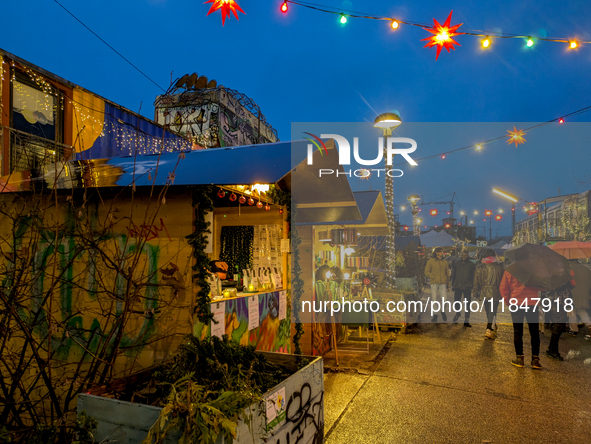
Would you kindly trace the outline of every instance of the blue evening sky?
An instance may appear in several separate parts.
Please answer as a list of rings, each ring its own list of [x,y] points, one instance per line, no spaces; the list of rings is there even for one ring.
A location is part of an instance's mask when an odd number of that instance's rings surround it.
[[[62,4],[163,88],[184,74],[196,72],[253,98],[283,141],[291,138],[291,122],[372,122],[377,113],[398,109],[404,122],[398,132],[404,136],[419,130],[407,122],[507,122],[493,127],[441,125],[441,137],[427,137],[416,152],[421,157],[501,135],[519,122],[543,122],[591,105],[591,43],[569,52],[565,43],[538,42],[528,49],[522,39],[496,39],[488,51],[482,52],[478,38],[464,35],[456,38],[462,46],[448,54],[444,49],[436,62],[434,48],[423,48],[427,30],[403,25],[393,32],[386,22],[351,18],[345,26],[338,23],[338,17],[290,4],[287,15],[279,11],[281,0],[237,0],[246,13],[229,19],[222,28],[220,11],[206,18],[210,6],[194,0],[59,0]],[[589,174],[589,126],[572,122],[590,122],[591,112],[567,120],[564,125],[535,130],[526,136],[527,143],[516,149],[501,141],[477,154],[468,150],[448,157],[445,161],[430,160],[405,176],[409,181],[396,192],[396,200],[404,200],[409,192],[434,196],[456,191],[463,209],[499,207],[499,200],[490,195],[490,186],[501,183],[526,199],[539,200],[554,194],[559,186],[562,193],[581,192],[591,186],[580,186],[575,177]],[[53,0],[3,1],[3,24],[0,30],[0,47],[12,53],[126,107],[152,118],[154,97],[161,91],[79,24]],[[558,2],[554,0],[416,1],[411,2],[316,0],[327,6],[427,23],[435,18],[442,24],[453,8],[452,25],[464,22],[463,28],[540,36],[591,40],[591,7],[588,0]]]

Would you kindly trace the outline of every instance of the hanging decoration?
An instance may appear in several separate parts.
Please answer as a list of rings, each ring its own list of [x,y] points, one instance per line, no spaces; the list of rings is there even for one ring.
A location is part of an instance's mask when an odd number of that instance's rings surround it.
[[[222,23],[224,27],[226,18],[226,17],[230,17],[232,12],[238,21],[238,16],[237,11],[245,13],[236,2],[235,0],[208,0],[203,4],[212,3],[209,11],[206,16],[208,16],[212,13],[220,9],[222,14]]]
[[[449,52],[455,45],[462,46],[452,38],[458,35],[465,35],[479,38],[481,47],[487,50],[491,49],[493,39],[524,39],[527,47],[532,47],[537,40],[568,45],[567,50],[576,50],[583,44],[590,44],[591,41],[584,41],[571,37],[567,38],[545,37],[533,37],[529,34],[509,33],[494,31],[484,31],[473,29],[460,33],[456,33],[457,29],[463,24],[451,26],[451,13],[443,26],[434,19],[434,26],[424,22],[405,20],[396,17],[377,15],[354,11],[345,11],[330,6],[293,0],[284,0],[280,8],[283,13],[287,13],[289,3],[319,12],[337,15],[341,24],[346,24],[349,18],[382,21],[387,21],[391,30],[396,30],[402,25],[422,28],[432,33],[432,37],[424,39],[430,41],[425,47],[437,46],[436,61],[443,46]]]
[[[431,209],[430,211],[430,215],[433,216],[437,216],[438,212],[438,210],[436,209]]]
[[[237,195],[234,193],[233,193],[229,196],[229,200],[233,202],[237,200]]]
[[[262,209],[263,207],[263,203],[260,201],[258,201],[256,205],[256,206],[258,209]]]
[[[217,194],[219,198],[224,198],[226,194],[225,190],[221,189],[219,189]]]
[[[252,197],[248,199],[248,205],[252,205],[250,206],[254,205],[255,201]]]
[[[270,206],[271,205],[267,204],[265,206],[265,211],[270,211]]]
[[[244,196],[240,196],[239,200],[238,200],[240,204],[245,204],[246,202],[246,197]]]
[[[430,28],[423,28],[434,35],[432,36],[421,40],[424,41],[429,41],[424,47],[429,47],[437,46],[436,59],[437,60],[443,47],[450,53],[450,49],[456,50],[455,49],[454,45],[461,46],[458,42],[453,39],[454,36],[462,35],[463,33],[456,32],[457,30],[462,24],[451,26],[451,19],[453,11],[452,10],[442,26],[435,18],[434,21],[434,26]]]
[[[515,143],[515,147],[526,142],[526,139],[523,137],[526,133],[522,130],[517,130],[515,126],[514,127],[514,131],[508,130],[507,138],[508,137],[509,138],[507,141],[508,144]]]

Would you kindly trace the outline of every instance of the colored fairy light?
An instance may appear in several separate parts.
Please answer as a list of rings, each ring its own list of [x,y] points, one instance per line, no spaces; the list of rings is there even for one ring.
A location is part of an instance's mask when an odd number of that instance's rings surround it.
[[[527,46],[528,47],[532,47],[534,44],[534,42],[532,38],[530,37],[528,37],[527,44],[526,42]]]
[[[564,123],[564,119],[563,118],[559,118],[558,122],[559,124],[563,124]]]
[[[347,22],[347,17],[343,14],[345,13],[341,13],[340,16],[340,23],[342,24],[346,24]]]
[[[486,38],[482,40],[482,47],[484,48],[488,48],[490,45],[490,40],[488,36]]]
[[[281,11],[284,13],[286,13],[288,10],[287,0],[286,2],[285,0],[281,7]]]
[[[569,42],[569,47],[570,49],[574,49],[577,48],[578,44],[575,40]]]
[[[391,24],[391,28],[393,29],[397,29],[399,28],[399,24],[396,20],[392,20]]]
[[[446,155],[444,154],[442,154],[441,157],[441,159],[446,159]]]
[[[481,151],[483,148],[483,146],[479,144],[477,145],[475,146],[477,147],[475,147],[477,151]]]

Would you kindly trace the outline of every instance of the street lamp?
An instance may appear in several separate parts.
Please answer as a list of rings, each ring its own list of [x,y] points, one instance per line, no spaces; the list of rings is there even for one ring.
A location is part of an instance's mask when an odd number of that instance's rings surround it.
[[[382,130],[384,138],[383,156],[386,162],[385,187],[385,199],[389,233],[387,240],[386,286],[390,289],[394,289],[395,279],[395,221],[393,203],[394,197],[393,182],[393,178],[390,172],[392,165],[387,165],[387,138],[392,135],[392,131],[402,123],[398,112],[395,111],[381,114],[374,119],[374,127]]]
[[[411,213],[413,217],[413,235],[420,236],[420,219],[417,218],[419,212],[418,209],[417,204],[421,199],[421,197],[415,194],[408,196],[407,200],[411,203],[412,209]]]
[[[515,235],[515,204],[520,200],[521,200],[529,204],[529,202],[523,199],[505,192],[500,190],[496,188],[492,188],[492,192],[512,202],[512,239]]]

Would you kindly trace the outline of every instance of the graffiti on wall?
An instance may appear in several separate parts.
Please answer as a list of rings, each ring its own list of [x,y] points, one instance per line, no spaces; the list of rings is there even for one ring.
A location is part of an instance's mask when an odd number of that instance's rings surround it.
[[[223,301],[225,305],[225,334],[231,339],[243,345],[253,345],[256,350],[263,351],[285,353],[290,353],[291,347],[291,325],[288,306],[286,319],[279,320],[279,291],[258,295],[259,313],[259,326],[249,331],[248,329],[249,323],[248,296]],[[198,322],[194,329],[195,335],[203,339],[209,335],[210,327]]]
[[[25,302],[17,308],[19,316],[33,325],[32,333],[40,338],[48,338],[56,359],[65,361],[88,360],[106,341],[108,350],[119,335],[119,347],[130,355],[138,352],[157,335],[159,314],[163,308],[162,297],[168,293],[177,294],[185,287],[183,274],[178,266],[170,261],[171,257],[162,253],[159,238],[152,236],[153,232],[161,236],[167,245],[171,239],[163,220],[148,230],[132,223],[127,229],[131,235],[113,231],[101,233],[100,240],[93,240],[95,248],[87,248],[73,228],[75,216],[66,213],[66,222],[58,232],[31,227],[40,226],[39,221],[34,222],[31,216],[21,217],[13,227],[14,243],[12,247],[3,246],[5,260],[0,263],[0,284],[7,289],[15,285],[14,276],[22,271],[28,276],[24,281],[29,288],[23,287],[21,299]],[[131,302],[127,300],[130,294],[128,278],[143,286]],[[122,332],[118,332],[120,323],[111,321],[120,317],[126,308],[129,316]],[[136,264],[131,276],[123,276],[124,271],[131,269],[133,260]],[[119,259],[123,261],[118,269],[110,261]],[[188,255],[182,266],[188,266]],[[5,229],[13,229],[7,223]]]

